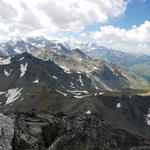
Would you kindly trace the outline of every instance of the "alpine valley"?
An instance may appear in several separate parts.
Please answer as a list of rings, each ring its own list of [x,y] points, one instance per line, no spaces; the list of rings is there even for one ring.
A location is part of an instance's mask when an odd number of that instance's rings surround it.
[[[0,150],[150,150],[150,99],[149,95],[150,85],[149,83],[150,79],[150,56],[146,55],[136,55],[106,48],[95,43],[79,43],[66,41],[50,40],[42,37],[30,37],[23,39],[17,37],[7,41],[0,42]],[[138,68],[142,66],[142,70]]]

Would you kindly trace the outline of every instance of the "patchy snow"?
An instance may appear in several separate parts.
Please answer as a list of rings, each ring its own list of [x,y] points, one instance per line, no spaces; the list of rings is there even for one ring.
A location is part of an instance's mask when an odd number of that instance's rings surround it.
[[[98,91],[98,87],[96,86],[95,87]]]
[[[18,48],[14,48],[14,50],[17,54],[21,54],[23,52]]]
[[[149,107],[149,111],[147,115],[146,116],[146,122],[149,126],[150,124],[150,109]]]
[[[70,73],[71,73],[69,69],[62,66],[59,66],[65,71],[63,72]]]
[[[82,83],[81,74],[79,77],[79,80],[81,84],[81,86],[84,86],[83,81]]]
[[[74,86],[74,83],[70,82],[71,85]]]
[[[76,95],[78,95],[76,96],[83,94],[81,93],[74,93]]]
[[[72,90],[68,90],[66,91],[74,94],[81,93],[88,94],[88,91],[84,90],[78,90],[70,91]]]
[[[5,96],[7,97],[6,104],[9,104],[18,99],[21,94],[22,89],[17,88],[15,89],[9,89],[6,94]]]
[[[57,77],[53,75],[53,78],[57,80],[58,78]]]
[[[31,43],[33,44],[31,45],[39,48],[41,48],[45,47],[45,43],[41,42],[43,43],[37,43],[39,44],[35,43]]]
[[[82,61],[81,57],[80,59],[79,57],[79,61]]]
[[[86,114],[90,115],[91,113],[91,111],[89,110],[85,112],[87,113]]]
[[[75,95],[74,97],[78,99],[79,99],[90,96],[91,95],[85,95],[81,96]]]
[[[69,86],[74,89],[75,87],[71,85]]]
[[[20,77],[21,79],[25,74],[25,73],[27,70],[28,63],[24,64],[26,65],[21,64],[20,69],[21,72]]]
[[[77,73],[80,74],[82,73],[78,71]]]
[[[99,95],[103,95],[104,93],[103,92],[99,92]]]
[[[64,95],[66,98],[67,94],[62,92],[61,92],[57,90],[56,90],[58,93]]]
[[[12,69],[10,69],[8,73],[5,69],[4,71],[4,75],[8,76],[6,77],[10,76],[10,75],[12,71]]]
[[[98,70],[98,68],[97,67],[93,67],[93,69]]]
[[[11,63],[11,57],[5,58],[1,58],[0,56],[0,65],[6,65]]]
[[[75,88],[74,84],[71,82],[70,83],[71,85],[70,86],[71,88]]]
[[[114,72],[113,68],[111,67],[108,68],[113,72]]]
[[[0,94],[1,95],[5,94],[6,92],[1,91]]]
[[[121,108],[121,104],[119,103],[117,103],[117,108]]]
[[[54,48],[58,50],[61,50],[61,47],[58,42]]]
[[[96,96],[97,96],[97,93],[93,94]]]
[[[33,81],[33,83],[39,83],[39,82],[38,78],[37,80]]]
[[[62,84],[61,87],[66,90],[64,86]]]
[[[24,59],[24,57],[23,57],[19,59],[20,61]]]

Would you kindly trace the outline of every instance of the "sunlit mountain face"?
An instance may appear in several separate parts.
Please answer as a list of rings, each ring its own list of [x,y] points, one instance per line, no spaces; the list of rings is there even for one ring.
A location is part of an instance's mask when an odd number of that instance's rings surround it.
[[[36,0],[1,0],[0,3],[0,105],[0,150],[103,150],[150,150],[150,15],[149,17],[150,4],[150,0],[79,0],[54,0],[56,1],[48,0],[44,1]]]

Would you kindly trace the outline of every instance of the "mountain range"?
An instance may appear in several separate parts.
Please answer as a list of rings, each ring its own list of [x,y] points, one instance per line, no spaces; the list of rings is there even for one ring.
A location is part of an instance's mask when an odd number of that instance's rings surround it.
[[[123,150],[135,150],[150,149],[150,96],[136,96],[143,91],[137,89],[135,90],[131,87],[145,86],[149,85],[148,81],[140,77],[131,71],[130,67],[137,65],[148,63],[150,56],[136,56],[118,51],[108,49],[97,44],[81,43],[77,44],[45,39],[44,37],[31,37],[23,40],[19,38],[4,42],[0,44],[0,107],[0,150],[10,149],[17,150],[61,150],[68,150],[72,149],[77,150],[98,150],[105,149],[114,150],[118,149]],[[132,63],[126,61],[126,65],[122,66],[125,59],[130,58],[132,57]],[[136,62],[137,58],[141,60]]]
[[[24,39],[19,38],[19,37],[11,39],[11,40],[3,42],[0,43],[0,55],[3,56],[13,55],[20,54],[24,52],[26,52],[35,51],[43,48],[57,50],[62,50],[66,52],[68,52],[73,49],[78,49],[82,51],[88,56],[95,59],[99,59],[104,60],[110,63],[117,64],[119,64],[128,68],[132,72],[133,72],[139,76],[149,81],[150,79],[150,56],[148,55],[147,55],[128,53],[116,50],[105,48],[107,47],[97,45],[96,43],[87,43],[74,41],[70,39],[70,40],[63,41],[57,40],[49,40],[41,36],[42,37],[31,37]]]

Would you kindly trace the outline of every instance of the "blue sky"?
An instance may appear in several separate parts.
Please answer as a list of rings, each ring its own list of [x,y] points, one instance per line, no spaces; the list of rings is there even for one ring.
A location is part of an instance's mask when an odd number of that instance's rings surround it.
[[[115,19],[111,19],[106,23],[102,23],[104,24],[98,23],[94,24],[94,25],[95,26],[91,25],[85,28],[84,32],[90,32],[92,30],[98,30],[100,26],[109,25],[114,25],[112,26],[123,28],[129,30],[134,25],[138,26],[142,24],[147,20],[148,21],[150,21],[150,0],[143,1],[141,0],[131,0],[128,4],[127,8],[125,12],[121,17]]]
[[[150,12],[149,14],[150,6],[150,0],[54,0],[35,0],[29,0],[31,1],[23,0],[0,0],[0,7],[1,11],[0,16],[0,39],[7,39],[16,36],[26,37],[27,36],[36,36],[43,35],[47,36],[52,39],[70,40],[78,42],[95,42],[100,45],[106,46],[106,47],[135,53],[137,52],[150,53]]]
[[[128,5],[126,10],[124,14],[121,18],[117,20],[114,20],[110,23],[115,26],[119,26],[121,28],[129,29],[134,25],[138,26],[142,24],[147,20],[147,21],[150,20],[150,0],[146,0],[145,3],[143,0],[143,2],[139,0],[132,0]]]

